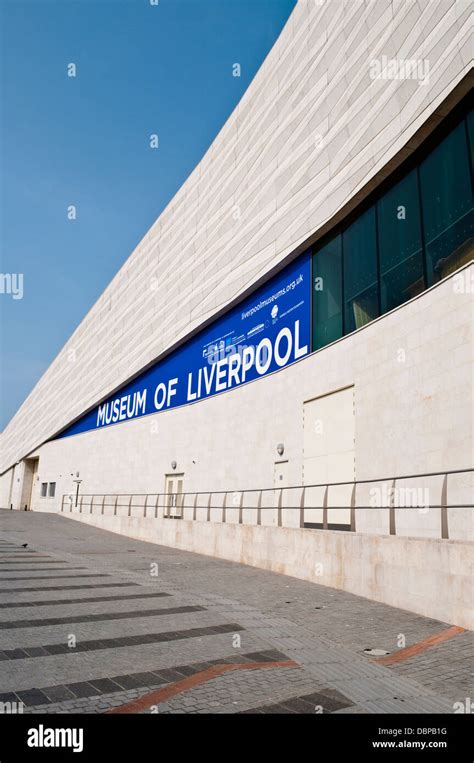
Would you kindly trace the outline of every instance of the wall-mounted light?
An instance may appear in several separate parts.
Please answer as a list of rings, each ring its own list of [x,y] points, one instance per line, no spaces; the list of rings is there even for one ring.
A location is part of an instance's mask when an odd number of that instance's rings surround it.
[[[174,471],[175,470],[177,466],[177,462],[173,460],[171,463],[171,467]]]
[[[284,452],[284,445],[283,443],[279,443],[277,446],[277,451],[279,456],[282,456]]]

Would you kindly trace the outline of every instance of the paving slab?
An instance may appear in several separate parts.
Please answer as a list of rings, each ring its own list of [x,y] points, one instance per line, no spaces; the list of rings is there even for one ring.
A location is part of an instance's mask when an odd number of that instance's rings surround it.
[[[25,703],[25,712],[68,713],[72,712],[211,713],[453,713],[455,704],[473,696],[473,633],[460,630],[441,643],[427,647],[426,640],[449,629],[450,625],[342,592],[251,567],[127,538],[54,514],[0,511],[0,537],[12,552],[11,569],[5,563],[0,568],[0,702],[12,696]],[[365,652],[374,649],[404,658],[387,666]],[[399,651],[421,643],[418,653]],[[26,541],[30,556],[18,553]]]

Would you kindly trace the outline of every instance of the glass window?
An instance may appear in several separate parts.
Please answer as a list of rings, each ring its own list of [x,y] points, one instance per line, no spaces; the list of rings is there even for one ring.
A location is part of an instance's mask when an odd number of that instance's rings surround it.
[[[472,240],[473,218],[471,181],[465,124],[462,121],[420,165],[420,177],[424,231],[425,235],[428,285],[435,283],[466,263],[472,258]]]
[[[376,238],[375,207],[371,207],[368,211],[361,215],[343,234],[344,297],[345,309],[345,332],[348,333],[368,323],[379,315],[378,298],[377,267]]]
[[[46,497],[47,495],[47,483],[41,483],[41,497]]]
[[[49,482],[49,497],[54,497],[55,495],[56,484],[55,482],[51,482],[50,484]]]
[[[313,333],[313,350],[318,349],[341,337],[343,333],[342,273],[341,235],[339,235],[320,249],[313,257],[313,290],[312,311]]]
[[[467,123],[469,139],[470,150],[471,168],[471,173],[474,173],[474,168],[473,164],[474,160],[474,110],[471,110],[468,114],[467,119]]]
[[[377,225],[380,263],[381,301],[381,312],[384,313],[402,304],[425,289],[423,273],[423,254],[417,173],[415,169],[405,177],[384,195],[377,203]]]

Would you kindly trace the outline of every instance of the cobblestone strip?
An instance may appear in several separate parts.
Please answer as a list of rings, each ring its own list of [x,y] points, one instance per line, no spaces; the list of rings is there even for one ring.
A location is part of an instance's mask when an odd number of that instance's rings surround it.
[[[255,670],[272,669],[298,666],[290,660],[285,661],[261,663],[245,663],[225,664],[213,666],[204,671],[188,677],[146,695],[137,700],[110,712],[117,713],[136,713],[141,711],[153,704],[157,705],[178,694],[183,693],[199,684],[207,682],[227,672],[232,672],[238,670]]]

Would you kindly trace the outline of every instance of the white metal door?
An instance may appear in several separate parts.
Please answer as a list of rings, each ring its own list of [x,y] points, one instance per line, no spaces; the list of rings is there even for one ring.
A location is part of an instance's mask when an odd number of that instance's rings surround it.
[[[183,509],[183,488],[184,474],[174,474],[165,476],[165,516],[177,518],[181,518]]]
[[[354,386],[309,401],[304,404],[304,446],[303,479],[305,485],[314,485],[343,482],[352,482],[355,478],[355,429]],[[350,505],[353,486],[328,487],[326,498],[328,510],[327,519],[329,529],[350,526]],[[318,497],[318,509],[306,509],[304,521],[319,524],[323,523],[323,514],[324,488],[314,492]]]
[[[285,461],[275,462],[274,467],[274,487],[275,489],[288,487],[288,460]]]

